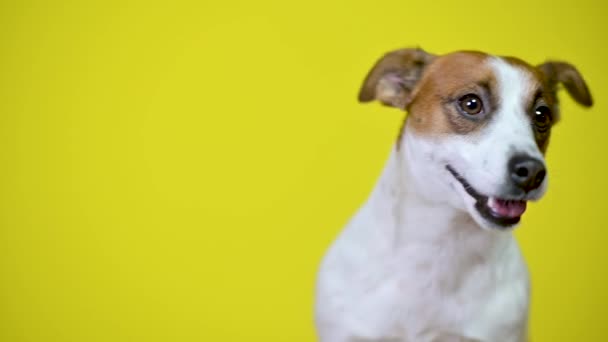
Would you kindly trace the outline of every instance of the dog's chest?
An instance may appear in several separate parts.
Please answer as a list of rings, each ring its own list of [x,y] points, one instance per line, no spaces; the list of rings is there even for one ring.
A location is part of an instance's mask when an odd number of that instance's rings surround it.
[[[401,260],[402,265],[409,262],[409,267],[402,268],[403,273],[398,276],[398,294],[402,307],[410,307],[400,321],[398,326],[417,331],[408,331],[405,335],[414,335],[423,340],[441,340],[442,336],[453,336],[482,341],[517,341],[525,324],[528,301],[528,280],[526,270],[514,241],[511,241],[494,255],[486,256],[473,253],[463,253],[462,249],[438,248],[429,248],[428,254],[420,254],[420,247],[414,249],[415,256],[409,253],[405,253],[406,258]]]
[[[469,309],[467,320],[462,322],[462,326],[465,336],[487,341],[519,341],[525,333],[529,300],[529,282],[527,270],[517,247],[513,241],[512,250],[504,254],[503,259],[478,271],[479,277],[474,274],[465,282],[465,286],[459,295],[460,302]],[[486,283],[482,286],[476,286],[477,277]]]

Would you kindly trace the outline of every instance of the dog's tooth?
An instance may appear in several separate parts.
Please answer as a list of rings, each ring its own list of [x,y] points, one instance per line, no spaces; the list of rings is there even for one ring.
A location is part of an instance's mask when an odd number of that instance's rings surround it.
[[[496,201],[493,197],[489,197],[488,200],[488,205],[490,208],[494,208],[496,205]]]

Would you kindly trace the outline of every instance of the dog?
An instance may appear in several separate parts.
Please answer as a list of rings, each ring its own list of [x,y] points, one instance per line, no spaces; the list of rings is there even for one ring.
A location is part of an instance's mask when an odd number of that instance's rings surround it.
[[[527,268],[512,232],[526,209],[527,201],[538,201],[546,191],[548,179],[544,155],[547,149],[552,126],[559,121],[557,92],[561,85],[578,104],[589,108],[593,101],[585,81],[577,69],[567,62],[551,60],[535,67],[515,57],[501,57],[474,51],[462,51],[435,56],[420,48],[391,51],[378,60],[366,77],[359,93],[359,102],[379,101],[383,104],[401,109],[408,113],[381,176],[366,202],[353,217],[322,259],[316,285],[315,321],[319,340],[325,342],[399,341],[404,342],[450,342],[455,341],[526,342],[529,299],[529,277]]]

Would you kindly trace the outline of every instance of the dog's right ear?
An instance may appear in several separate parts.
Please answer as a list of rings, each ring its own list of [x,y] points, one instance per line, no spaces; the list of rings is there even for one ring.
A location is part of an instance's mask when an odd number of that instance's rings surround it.
[[[367,75],[359,93],[359,102],[367,102],[375,100],[380,100],[383,104],[399,108],[405,109],[411,101],[410,94],[421,77],[424,69],[436,57],[420,49],[411,49],[407,48],[390,52],[384,55],[374,66]]]

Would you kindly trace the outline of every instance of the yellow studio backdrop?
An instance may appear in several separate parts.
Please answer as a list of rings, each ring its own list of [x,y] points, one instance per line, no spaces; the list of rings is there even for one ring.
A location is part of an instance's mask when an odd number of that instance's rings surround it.
[[[470,48],[519,57],[536,64],[553,57],[574,63],[587,79],[597,104],[590,110],[581,109],[562,92],[562,120],[554,130],[548,156],[551,184],[547,197],[530,209],[517,233],[533,276],[532,341],[606,341],[608,296],[606,203],[608,55],[606,50],[607,6],[604,1],[343,1],[309,0],[304,1],[201,1],[188,3],[137,1],[2,1],[0,9],[0,341],[290,341],[315,341],[312,319],[313,287],[318,262],[333,238],[368,195],[392,146],[404,113],[375,104],[359,105],[355,97],[365,74],[379,56],[391,49],[418,45],[435,54]]]

